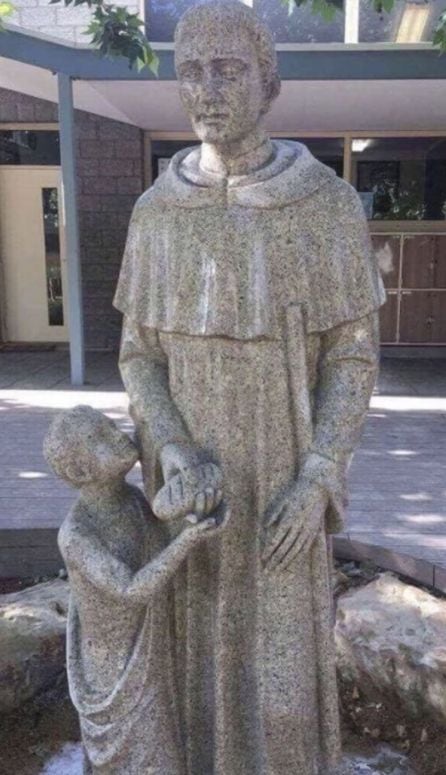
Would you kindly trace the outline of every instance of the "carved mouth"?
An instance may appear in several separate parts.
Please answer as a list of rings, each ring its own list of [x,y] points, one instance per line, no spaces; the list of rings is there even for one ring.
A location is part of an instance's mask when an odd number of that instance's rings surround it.
[[[214,114],[203,114],[199,116],[199,120],[206,123],[210,123],[219,122],[228,118],[229,117],[225,114],[216,113]]]

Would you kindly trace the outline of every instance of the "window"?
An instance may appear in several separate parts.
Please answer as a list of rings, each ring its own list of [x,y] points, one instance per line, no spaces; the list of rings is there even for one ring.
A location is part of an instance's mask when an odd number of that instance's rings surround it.
[[[59,229],[58,193],[57,188],[42,188],[42,204],[46,270],[47,288],[48,321],[50,326],[62,326],[64,322],[63,302]]]
[[[147,34],[149,40],[155,42],[172,42],[176,25],[183,14],[188,8],[199,3],[192,0],[146,0],[146,12]]]
[[[445,9],[445,0],[429,0],[425,2],[417,0],[396,0],[394,7],[390,13],[384,12],[380,14],[375,11],[369,0],[359,0],[360,4],[359,27],[359,42],[386,42],[406,44],[433,40],[434,29],[441,14]]]
[[[60,162],[59,133],[55,131],[13,129],[15,130],[0,130],[0,165],[51,165],[58,166]]]
[[[278,43],[307,43],[344,42],[344,15],[340,10],[336,15],[335,19],[331,22],[324,21],[321,16],[313,13],[310,6],[298,7],[294,8],[290,16],[287,6],[282,5],[281,0],[253,0],[252,6],[260,18],[264,20],[271,30]],[[195,0],[146,0],[147,33],[149,40],[156,42],[173,42],[175,26],[182,15],[190,6],[200,4]],[[339,6],[342,10],[342,0],[339,0]]]
[[[343,177],[344,145],[344,140],[341,136],[337,138],[305,138],[301,139],[291,138],[298,142],[302,142],[317,159],[334,170],[338,176]]]
[[[312,12],[311,4],[293,8],[292,14],[288,14],[288,7],[279,0],[254,0],[253,7],[256,12],[270,28],[274,35],[277,43],[319,43],[344,42],[344,14],[338,10],[333,21],[327,22],[318,14]],[[342,9],[342,1],[338,5]]]
[[[361,196],[369,219],[378,220],[446,220],[446,137],[414,137],[412,138],[360,138],[352,140],[352,180]]]
[[[199,141],[190,139],[190,141],[152,141],[151,145],[152,157],[152,179],[155,180],[166,168],[168,162],[173,155],[184,148],[195,146]]]

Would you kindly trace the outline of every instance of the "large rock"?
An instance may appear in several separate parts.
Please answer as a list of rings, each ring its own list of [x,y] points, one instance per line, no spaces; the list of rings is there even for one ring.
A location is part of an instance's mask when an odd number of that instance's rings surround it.
[[[421,720],[430,719],[446,727],[446,602],[417,587],[404,583],[390,573],[385,573],[368,585],[341,597],[338,603],[336,630],[336,638],[339,672],[342,681],[354,686],[354,690],[369,698],[383,697],[387,704],[394,702],[394,708],[403,709],[409,718]]]
[[[0,712],[10,711],[31,699],[41,691],[52,687],[65,670],[65,635],[69,590],[68,583],[60,579],[46,583],[40,584],[17,593],[0,595]]]

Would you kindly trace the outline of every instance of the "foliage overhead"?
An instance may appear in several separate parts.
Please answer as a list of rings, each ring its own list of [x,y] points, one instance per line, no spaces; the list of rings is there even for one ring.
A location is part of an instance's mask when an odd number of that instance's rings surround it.
[[[159,60],[146,38],[144,30],[145,22],[136,14],[129,12],[127,8],[104,2],[104,0],[63,0],[65,6],[88,6],[92,11],[92,20],[85,33],[91,35],[91,43],[100,55],[110,58],[124,57],[129,62],[129,68],[137,67],[138,72],[146,66],[156,75],[158,74]],[[62,0],[50,0],[50,4],[58,3]]]
[[[92,20],[85,33],[91,36],[91,43],[100,55],[111,58],[124,57],[128,62],[130,68],[136,67],[138,71],[146,67],[150,69],[154,74],[158,75],[159,59],[149,44],[144,31],[145,23],[138,15],[130,12],[127,8],[108,3],[103,0],[48,0],[51,4],[63,2],[65,6],[88,6],[92,11]],[[338,12],[343,12],[344,0],[275,0],[287,6],[290,14],[297,8],[310,5],[313,13],[320,16],[327,22],[331,22]],[[441,52],[446,53],[446,8],[440,16],[434,32],[433,43]],[[397,0],[369,0],[375,11],[380,14],[391,12]],[[3,21],[14,12],[15,8],[9,0],[0,0],[0,31],[4,29]]]
[[[14,13],[15,9],[12,3],[7,0],[0,0],[0,31],[4,30],[4,21],[10,16]]]

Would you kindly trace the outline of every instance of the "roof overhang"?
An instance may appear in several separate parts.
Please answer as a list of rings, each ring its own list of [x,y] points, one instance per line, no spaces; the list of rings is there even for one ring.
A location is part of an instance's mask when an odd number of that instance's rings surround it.
[[[286,133],[365,131],[446,131],[446,58],[430,47],[422,46],[411,49],[396,50],[385,46],[370,48],[334,44],[330,46],[280,46],[278,51],[283,90],[266,118],[269,132]],[[0,86],[54,102],[58,101],[56,73],[62,73],[74,79],[74,107],[154,131],[186,132],[191,130],[180,104],[174,70],[172,45],[156,46],[161,62],[159,79],[149,72],[139,73],[129,69],[125,62],[103,60],[89,48],[65,44],[36,34],[11,29],[0,35]]]
[[[392,45],[331,44],[325,46],[315,45],[277,46],[280,72],[283,80],[313,81],[324,80],[387,80],[446,79],[446,55],[442,55],[430,44],[405,47]],[[125,61],[104,59],[89,47],[69,44],[41,35],[28,33],[11,25],[0,37],[0,56],[13,60],[67,75],[75,79],[124,81],[175,80],[173,46],[153,43],[160,59],[159,78],[146,69],[140,72],[129,68]]]

